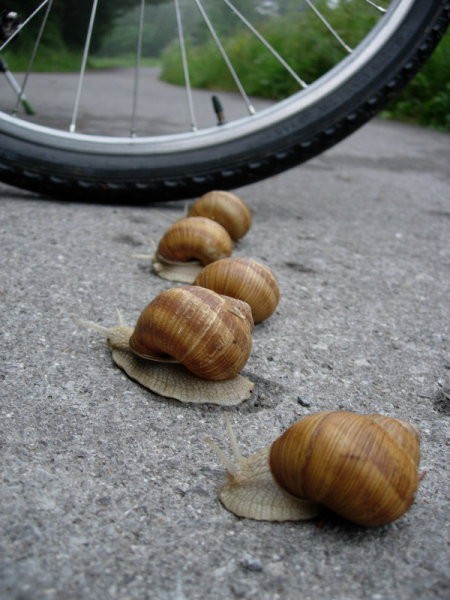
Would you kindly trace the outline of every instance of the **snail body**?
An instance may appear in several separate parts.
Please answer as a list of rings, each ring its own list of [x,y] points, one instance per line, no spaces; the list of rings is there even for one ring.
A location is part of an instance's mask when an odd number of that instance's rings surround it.
[[[251,212],[245,203],[236,195],[227,191],[213,190],[198,198],[190,208],[188,212],[188,216],[199,216],[206,217],[221,224],[228,232],[230,236],[233,240],[237,240],[243,237],[248,231],[252,222]]]
[[[361,415],[344,412],[323,412],[305,417],[290,427],[271,446],[245,459],[242,467],[238,464],[228,472],[229,481],[221,490],[221,499],[224,505],[236,514],[258,519],[287,520],[298,518],[310,518],[307,513],[317,513],[319,507],[324,506],[350,521],[363,526],[385,525],[401,517],[413,503],[419,480],[417,469],[420,457],[420,440],[416,428],[409,423],[380,415]],[[309,502],[303,516],[293,517],[290,506],[296,500],[302,503]],[[271,498],[270,517],[259,515],[267,513],[267,498]],[[256,486],[250,486],[254,470]]]
[[[275,310],[279,302],[280,293],[277,281],[270,268],[250,258],[240,257],[238,258],[225,258],[204,267],[196,277],[194,284],[213,290],[218,293],[240,299],[248,303],[251,308],[254,322],[258,323],[268,318]]]
[[[166,232],[159,242],[153,264],[156,272],[165,279],[187,283],[192,283],[197,273],[206,265],[220,259],[231,255],[233,247],[232,240],[225,228],[221,225],[205,217],[195,216],[183,218],[173,224]]]
[[[121,317],[117,326],[107,328],[91,322],[81,322],[86,326],[99,332],[106,337],[115,363],[132,379],[160,395],[191,403],[208,403],[229,406],[238,404],[250,396],[254,384],[239,373],[247,361],[251,352],[253,323],[250,307],[245,303],[235,299],[223,297],[210,290],[192,286],[185,286],[167,290],[155,297],[141,313],[134,328],[125,326]]]

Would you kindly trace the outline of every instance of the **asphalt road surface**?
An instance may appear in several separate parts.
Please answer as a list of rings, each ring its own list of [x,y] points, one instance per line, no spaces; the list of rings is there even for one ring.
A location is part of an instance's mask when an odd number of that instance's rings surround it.
[[[113,326],[118,308],[132,325],[145,304],[170,285],[153,274],[147,262],[131,258],[134,253],[147,253],[182,209],[180,202],[150,207],[100,206],[54,201],[0,184],[2,274],[0,284],[0,370],[2,469],[0,525],[0,597],[5,600],[168,599],[397,600],[449,598],[449,483],[450,354],[449,341],[450,205],[449,136],[400,124],[374,121],[327,153],[282,175],[236,190],[252,209],[254,226],[234,250],[236,256],[250,256],[271,266],[281,286],[281,301],[274,315],[254,329],[254,349],[243,373],[256,383],[251,399],[230,410],[209,405],[193,406],[156,396],[127,378],[113,363],[103,338],[77,324],[77,317]],[[391,525],[366,529],[333,517],[308,522],[268,523],[237,518],[224,509],[217,497],[225,477],[223,468],[204,439],[210,437],[230,453],[222,415],[227,412],[245,455],[268,444],[293,422],[307,414],[330,410],[376,412],[409,420],[421,430],[421,482],[413,508]],[[174,113],[161,85],[161,121],[174,126]]]

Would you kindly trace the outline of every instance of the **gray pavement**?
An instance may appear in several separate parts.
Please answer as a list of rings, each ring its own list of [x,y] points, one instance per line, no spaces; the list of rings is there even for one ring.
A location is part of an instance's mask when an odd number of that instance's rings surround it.
[[[276,314],[255,329],[254,351],[243,373],[257,383],[252,398],[235,409],[186,405],[156,396],[135,384],[114,366],[103,339],[77,325],[74,316],[114,325],[117,307],[131,325],[146,303],[169,285],[152,274],[148,265],[130,258],[132,254],[146,252],[182,208],[176,203],[154,207],[98,206],[53,201],[0,184],[2,274],[0,284],[2,482],[1,486],[0,597],[6,600],[134,599],[388,600],[449,598],[449,486],[448,482],[450,358],[449,338],[450,234],[449,136],[403,125],[374,121],[332,150],[296,169],[237,191],[252,209],[254,221],[251,231],[235,248],[235,255],[250,256],[269,264],[278,278],[283,296]],[[209,436],[228,449],[222,414],[228,413],[245,455],[269,443],[297,418],[317,411],[337,409],[381,413],[410,420],[420,428],[422,444],[421,471],[426,471],[414,505],[404,517],[389,526],[365,529],[334,519],[318,523],[266,523],[236,518],[220,505],[217,492],[224,478],[223,470],[204,439]]]

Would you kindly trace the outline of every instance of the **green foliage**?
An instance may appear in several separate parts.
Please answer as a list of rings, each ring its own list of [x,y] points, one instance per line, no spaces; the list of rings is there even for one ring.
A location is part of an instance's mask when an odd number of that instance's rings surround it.
[[[80,65],[80,56],[68,49],[62,37],[60,28],[54,20],[50,20],[47,25],[46,33],[43,37],[33,65],[33,71],[78,70]],[[26,71],[29,63],[30,57],[33,51],[36,33],[36,23],[31,25],[35,28],[25,35],[21,33],[18,37],[6,50],[3,55],[9,66],[14,71]]]
[[[409,84],[391,104],[382,115],[386,117],[433,127],[443,131],[450,131],[450,80],[449,76],[450,62],[450,36],[446,35],[428,62]]]
[[[288,3],[282,3],[283,11],[276,12],[259,30],[295,71],[307,82],[313,81],[329,70],[346,55],[332,35],[324,35],[323,25],[314,14],[307,10],[292,9],[286,14]],[[442,42],[428,63],[384,114],[392,118],[406,120],[450,131],[450,84],[448,77],[450,62],[450,39],[448,35]],[[284,97],[298,90],[298,83],[292,78],[287,78],[284,69],[270,53],[264,50],[258,40],[246,30],[238,31],[225,40],[224,46],[248,94],[275,99]],[[195,87],[213,89],[236,90],[235,86],[225,64],[213,42],[209,42],[199,45],[192,38],[188,48],[191,84]],[[350,46],[356,45],[373,26],[374,13],[370,6],[360,7],[354,11],[354,0],[347,0],[338,11],[333,11],[324,0],[320,9]],[[162,78],[166,81],[180,85],[184,83],[178,44],[172,43],[163,54]]]
[[[113,57],[105,56],[107,57],[98,56],[92,57],[89,62],[90,69],[101,69],[124,68],[134,68],[136,64],[136,54],[122,54],[124,55]],[[159,62],[157,58],[146,58],[141,59],[141,67],[159,67]]]
[[[54,0],[53,5],[37,57],[36,70],[44,70],[61,69],[74,62],[74,55],[81,52],[83,47],[90,17],[92,4],[92,0]],[[46,9],[44,7],[12,42],[8,55],[10,66],[19,69],[19,65],[27,64],[27,58],[37,36]],[[100,45],[117,15],[135,4],[135,0],[109,0],[105,2],[99,2],[91,46],[91,50],[95,51]],[[34,11],[39,4],[36,0],[22,0],[8,5],[18,13],[23,21]]]
[[[177,38],[176,15],[172,0],[155,0],[151,2],[147,2],[144,13],[144,23],[142,55],[148,57],[159,57],[168,45]],[[131,54],[136,51],[138,22],[140,15],[140,7],[137,2],[135,8],[115,20],[114,26],[103,39],[103,43],[96,52],[97,56],[108,57],[117,57],[122,54]],[[183,29],[187,34],[190,41],[196,45],[208,43],[210,35],[207,27],[193,0],[180,0],[180,8],[182,17]],[[231,36],[238,21],[224,2],[216,0],[202,0],[202,5],[220,38]],[[253,23],[261,19],[261,15],[255,11],[259,0],[239,0],[239,8]]]
[[[68,48],[74,50],[83,48],[91,14],[92,0],[64,0],[64,2],[59,2],[59,12],[58,19],[62,37]],[[135,3],[131,0],[108,0],[108,2],[98,2],[94,31],[92,39],[91,48],[94,52],[100,45],[103,38],[107,33],[117,14]]]
[[[257,27],[259,31],[269,43],[306,82],[312,81],[330,69],[345,56],[345,51],[335,39],[324,31],[324,26],[314,13],[296,8],[287,14],[276,12]],[[260,41],[244,27],[225,40],[224,47],[246,90],[249,94],[273,98],[283,97],[298,90],[298,83],[292,78],[286,78],[286,70],[273,55],[263,47]],[[193,85],[200,87],[231,89],[235,89],[225,63],[212,42],[200,45],[191,40],[189,48],[189,57],[190,73]],[[356,43],[373,26],[374,12],[366,4],[357,11],[351,10],[351,1],[346,3],[340,11],[333,11],[324,0],[320,5],[321,11],[350,44]],[[181,83],[183,79],[179,59],[179,51],[174,43],[163,55],[163,79],[175,83]]]
[[[175,15],[172,3],[163,3],[146,6],[144,14],[144,22],[142,52],[142,57],[158,57],[166,45],[173,39],[175,32],[174,26],[175,20]],[[140,12],[140,7],[136,7],[117,19],[96,53],[97,57],[117,58],[120,63],[122,55],[130,56],[136,53]]]

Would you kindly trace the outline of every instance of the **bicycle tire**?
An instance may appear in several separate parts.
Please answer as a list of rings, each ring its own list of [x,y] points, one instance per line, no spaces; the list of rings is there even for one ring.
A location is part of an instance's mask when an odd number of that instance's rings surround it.
[[[78,135],[68,138],[44,127],[31,128],[19,120],[0,112],[0,180],[14,186],[61,199],[97,202],[120,202],[144,204],[195,197],[211,189],[232,189],[250,184],[288,169],[314,157],[343,139],[373,117],[403,88],[429,57],[445,32],[449,22],[450,4],[448,0],[412,0],[390,35],[380,42],[375,53],[328,93],[315,99],[303,106],[302,110],[293,112],[292,100],[288,105],[281,103],[241,130],[238,125],[223,128],[204,142],[202,135],[195,144],[181,137],[156,152],[145,141],[131,142],[99,143],[99,139]]]

